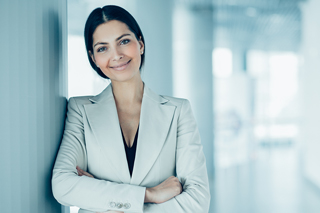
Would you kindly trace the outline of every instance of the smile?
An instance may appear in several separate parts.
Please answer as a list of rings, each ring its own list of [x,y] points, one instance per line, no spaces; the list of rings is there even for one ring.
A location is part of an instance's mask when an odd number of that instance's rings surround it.
[[[118,71],[122,71],[122,70],[126,69],[126,68],[131,61],[130,59],[129,61],[116,66],[111,67],[109,67]]]

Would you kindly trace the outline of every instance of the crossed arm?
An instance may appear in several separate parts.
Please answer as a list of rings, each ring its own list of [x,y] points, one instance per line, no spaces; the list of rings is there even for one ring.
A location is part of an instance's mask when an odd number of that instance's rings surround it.
[[[178,122],[176,156],[176,171],[177,177],[170,177],[165,181],[157,186],[152,188],[148,188],[127,184],[123,184],[92,178],[79,170],[75,170],[77,165],[84,170],[87,170],[87,164],[86,147],[84,138],[83,119],[82,111],[79,108],[75,99],[70,99],[68,106],[68,111],[64,134],[53,172],[52,183],[53,192],[56,199],[61,203],[65,205],[75,205],[96,212],[102,212],[108,210],[117,210],[117,208],[110,208],[107,203],[116,198],[124,200],[130,200],[131,204],[130,212],[143,212],[147,213],[168,212],[195,212],[204,213],[208,212],[210,196],[205,161],[196,124],[192,114],[190,105],[188,101],[183,101],[180,111]],[[181,190],[181,183],[183,187]]]
[[[168,178],[165,181],[158,185],[154,187],[150,188],[146,188],[144,203],[154,203],[158,204],[163,203],[167,201],[176,196],[182,192],[182,187],[177,177],[172,176]],[[86,176],[92,178],[94,178],[94,176],[87,172],[82,170],[81,168],[77,166],[76,168],[78,173],[78,176]],[[124,213],[120,211],[106,211],[109,213],[115,212],[116,213]]]

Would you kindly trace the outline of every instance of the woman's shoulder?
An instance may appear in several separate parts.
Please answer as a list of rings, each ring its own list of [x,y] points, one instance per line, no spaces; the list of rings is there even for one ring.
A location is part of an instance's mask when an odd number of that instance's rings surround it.
[[[176,106],[179,109],[187,107],[190,107],[190,103],[188,99],[176,97],[163,95],[159,95],[163,98],[169,101],[165,104]]]
[[[83,104],[87,103],[91,103],[90,99],[95,96],[73,96],[75,97],[71,97],[69,98],[69,102],[73,99],[75,101],[79,104],[79,103]]]
[[[181,105],[183,102],[188,101],[187,99],[176,97],[164,95],[159,95],[163,98],[166,99],[173,104]]]
[[[95,95],[78,96],[72,97],[69,100],[69,102],[73,100],[78,104],[83,105],[87,104],[91,104],[95,102],[98,102],[102,100],[108,99],[112,97],[113,97],[112,94],[111,84],[110,83],[107,87],[102,90],[99,94]]]
[[[145,90],[144,94],[150,97],[154,100],[161,102],[162,104],[171,105],[175,106],[180,107],[185,103],[189,103],[189,101],[187,99],[183,98],[175,97],[167,95],[163,95],[156,92],[155,92],[151,89],[146,86],[145,85]]]

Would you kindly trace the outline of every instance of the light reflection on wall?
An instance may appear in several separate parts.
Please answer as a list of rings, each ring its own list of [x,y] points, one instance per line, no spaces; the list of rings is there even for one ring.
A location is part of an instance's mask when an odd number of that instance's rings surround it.
[[[213,69],[215,86],[214,93],[215,104],[214,108],[215,114],[215,131],[216,167],[229,167],[233,165],[238,165],[256,157],[256,149],[260,146],[272,146],[275,144],[294,144],[299,132],[298,125],[299,112],[298,95],[298,79],[299,59],[296,53],[288,52],[270,52],[251,50],[247,52],[247,70],[232,73],[232,54],[231,50],[224,48],[216,48],[213,52]]]
[[[230,49],[226,48],[215,48],[213,51],[212,57],[213,59],[213,75],[216,77],[227,77],[231,76],[233,67],[232,64],[232,53]]]
[[[103,90],[109,83],[109,81],[101,78],[91,67],[88,60],[85,47],[84,40],[83,36],[73,35],[69,35],[68,38],[68,93],[68,97],[87,95],[93,95],[97,94]]]
[[[280,114],[290,103],[294,99],[298,89],[298,59],[296,54],[288,52],[289,53],[271,53],[269,61],[270,65],[270,91],[269,116],[272,118],[274,118],[281,115]]]
[[[233,72],[233,61],[232,50],[225,48],[215,48],[213,52],[213,65],[214,87],[214,99],[215,145],[215,165],[217,168],[221,168],[229,167],[233,165],[243,163],[248,160],[250,143],[249,139],[248,122],[250,115],[250,80],[246,74],[242,72]]]
[[[264,140],[268,138],[269,142],[276,139],[281,140],[293,140],[297,137],[298,131],[297,123],[299,115],[299,104],[297,103],[298,95],[298,77],[299,59],[296,53],[288,52],[272,52],[250,51],[248,55],[248,71],[254,78],[256,91],[254,95],[254,118],[255,122],[254,133],[258,141]]]

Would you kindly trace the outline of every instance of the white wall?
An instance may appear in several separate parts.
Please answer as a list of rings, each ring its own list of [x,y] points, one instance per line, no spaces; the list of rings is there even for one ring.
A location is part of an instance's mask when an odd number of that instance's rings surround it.
[[[320,112],[320,35],[320,24],[319,26],[320,15],[319,11],[320,5],[320,1],[316,0],[310,0],[302,5],[302,17],[303,21],[302,26],[302,47],[301,47],[304,63],[302,67],[301,84],[302,85],[301,100],[302,105],[301,110],[302,116],[301,129],[300,142],[303,148],[303,167],[305,176],[313,183],[320,187]]]

